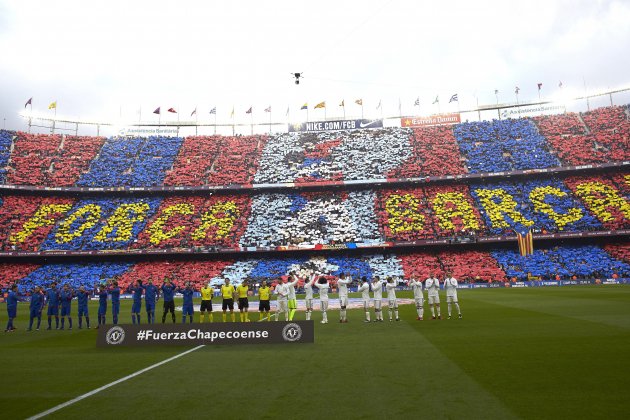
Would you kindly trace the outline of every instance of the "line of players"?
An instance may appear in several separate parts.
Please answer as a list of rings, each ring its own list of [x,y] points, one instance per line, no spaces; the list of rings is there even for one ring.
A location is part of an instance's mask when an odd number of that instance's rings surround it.
[[[88,305],[89,297],[94,293],[99,299],[98,326],[106,324],[107,300],[111,296],[112,322],[117,325],[120,308],[120,295],[122,291],[115,279],[89,290],[82,285],[75,291],[66,284],[59,290],[55,281],[46,291],[36,286],[31,294],[29,327],[28,331],[32,330],[34,321],[37,320],[36,329],[40,329],[43,309],[47,306],[48,330],[52,329],[52,319],[55,318],[55,328],[63,330],[68,318],[68,328],[72,330],[71,302],[76,296],[78,303],[78,320],[80,330],[85,317],[86,327],[90,328]],[[176,322],[174,299],[176,292],[183,295],[182,323],[193,322],[194,309],[193,300],[195,290],[188,281],[184,287],[178,287],[167,278],[159,288],[149,279],[146,285],[141,281],[137,281],[125,290],[132,295],[132,322],[140,325],[143,293],[148,323],[155,323],[155,308],[161,292],[163,299],[162,324],[166,321],[167,313],[171,313],[172,323]],[[286,321],[293,320],[297,309],[296,288],[301,280],[292,271],[288,278],[280,279],[274,290],[264,280],[258,290],[259,298],[259,321],[272,320],[270,300],[273,292],[277,295],[276,322],[283,313]],[[382,295],[384,286],[387,293],[389,320],[400,321],[396,293],[397,283],[389,276],[385,282],[376,275],[371,283],[364,276],[357,291],[361,293],[365,315],[365,322],[370,322],[370,291],[374,302],[375,322],[383,322]],[[424,289],[428,292],[428,301],[433,319],[441,319],[439,293],[441,281],[431,273],[424,283],[413,278],[406,283],[413,291],[418,320],[423,320],[424,308]],[[221,288],[223,323],[229,310],[231,322],[235,322],[234,300],[237,299],[241,322],[249,322],[249,286],[247,281],[236,287],[230,284],[227,278]],[[314,311],[314,293],[317,288],[322,316],[321,323],[328,323],[329,290],[331,285],[326,276],[314,272],[303,284],[306,308],[306,319],[310,320]],[[353,279],[341,272],[337,281],[337,286],[340,304],[340,323],[347,323],[348,288]],[[453,304],[458,312],[458,317],[462,318],[457,296],[457,280],[452,277],[452,273],[447,272],[444,280],[449,320]],[[205,321],[208,314],[210,323],[214,321],[212,302],[214,290],[209,283],[200,289],[201,296],[200,323]],[[17,303],[20,299],[15,284],[8,293],[7,304],[9,319],[5,332],[16,330],[12,322],[17,314]]]

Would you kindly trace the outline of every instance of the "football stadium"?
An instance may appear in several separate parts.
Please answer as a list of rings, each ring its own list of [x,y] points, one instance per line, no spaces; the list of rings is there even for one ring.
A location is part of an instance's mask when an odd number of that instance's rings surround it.
[[[0,385],[0,415],[4,418],[421,418],[627,418],[630,383],[630,86],[628,76],[629,5],[622,2],[548,2],[510,7],[494,1],[407,4],[379,1],[313,4],[236,2],[203,5],[195,2],[91,5],[64,0],[61,4],[24,4],[0,0],[0,44],[3,48],[0,149],[0,353],[3,363]]]

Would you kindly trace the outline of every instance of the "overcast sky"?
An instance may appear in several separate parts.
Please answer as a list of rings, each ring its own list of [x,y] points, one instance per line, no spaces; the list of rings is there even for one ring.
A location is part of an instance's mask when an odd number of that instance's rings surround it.
[[[366,116],[381,115],[375,108],[382,99],[385,116],[398,114],[399,97],[405,115],[436,112],[435,97],[440,97],[440,111],[455,110],[458,106],[446,104],[451,95],[458,92],[460,108],[495,103],[494,89],[498,89],[500,102],[515,102],[514,88],[520,86],[520,101],[537,100],[537,83],[541,82],[543,99],[559,94],[558,82],[562,80],[564,93],[584,93],[584,80],[589,90],[630,86],[630,1],[577,0],[565,1],[332,1],[171,1],[0,0],[0,116],[11,130],[27,128],[19,113],[28,99],[33,96],[33,111],[46,113],[48,104],[57,99],[59,115],[103,120],[136,119],[141,108],[143,120],[158,120],[151,112],[157,107],[178,109],[182,121],[197,107],[200,119],[209,119],[208,111],[216,105],[218,122],[227,122],[234,105],[236,121],[249,122],[245,111],[253,105],[255,120],[269,120],[263,109],[272,106],[272,119],[284,122],[288,105],[292,121],[307,117],[298,108],[307,101],[310,107],[325,100],[327,117],[342,116],[341,100],[345,100],[347,116],[360,116],[361,109],[353,101],[362,98]],[[305,75],[299,87],[294,84],[290,73],[300,71]],[[323,110],[309,110],[310,118],[323,118]],[[630,95],[617,95],[615,102],[630,103]],[[412,106],[418,96],[421,107]],[[177,118],[172,113],[161,118]]]

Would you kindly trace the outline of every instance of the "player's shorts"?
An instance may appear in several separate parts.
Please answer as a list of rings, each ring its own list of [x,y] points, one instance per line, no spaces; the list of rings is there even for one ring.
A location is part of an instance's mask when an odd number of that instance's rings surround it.
[[[374,307],[376,310],[380,310],[382,305],[382,300],[380,299],[376,299],[375,297],[374,302]]]
[[[439,295],[428,295],[429,306],[430,305],[435,304],[439,304],[440,302]]]
[[[269,312],[270,310],[270,301],[268,300],[260,300],[259,303],[259,311],[262,312]]]
[[[132,304],[131,314],[132,313],[139,313],[141,310],[141,302],[136,302],[135,300]]]
[[[297,309],[297,300],[295,299],[289,299],[288,302],[288,308],[291,309]]]
[[[174,301],[172,300],[170,301],[164,301],[163,308],[164,306],[164,312],[170,312],[174,314],[175,307],[174,305]]]
[[[11,318],[16,318],[17,314],[17,306],[15,307],[7,307],[8,317]]]
[[[447,303],[458,303],[458,298],[456,293],[452,295],[447,295],[446,298]]]
[[[388,304],[389,308],[395,309],[399,308],[398,307],[397,299],[388,299]]]
[[[229,308],[231,310],[233,310],[234,306],[234,302],[232,298],[228,299],[223,299],[222,304],[222,310],[225,311]]]
[[[61,313],[60,316],[70,316],[71,314],[71,307],[70,305],[64,306],[66,305],[62,305],[61,309]]]
[[[41,316],[41,308],[39,309],[31,309],[30,312],[30,317],[32,318],[36,318]]]
[[[107,305],[105,304],[99,304],[98,315],[106,315],[107,311]]]
[[[340,296],[339,299],[340,303],[340,307],[343,308],[348,306],[348,297],[346,296]]]
[[[238,301],[238,305],[239,309],[244,309],[249,307],[248,298],[239,298]]]
[[[289,311],[288,310],[288,301],[283,299],[279,299],[278,301],[277,299],[277,305],[278,311],[283,312]]]
[[[47,315],[49,316],[53,316],[51,315],[57,316],[59,312],[59,310],[58,306],[51,306],[49,304],[47,311]]]
[[[202,300],[201,302],[200,311],[206,311],[211,312],[213,311],[212,304],[212,300]]]
[[[112,302],[112,314],[117,315],[119,314],[120,310],[120,302]]]
[[[184,305],[182,309],[182,315],[185,316],[193,316],[193,314],[194,310],[192,305]]]
[[[79,306],[78,309],[78,316],[80,317],[82,316],[89,317],[88,308],[88,306]]]
[[[311,310],[313,309],[313,299],[305,299],[305,301],[306,309]]]
[[[155,302],[146,302],[145,300],[145,305],[147,313],[148,312],[154,312],[155,310]]]
[[[424,298],[422,297],[417,297],[419,298],[414,298],[415,303],[416,307],[422,307],[424,302]]]

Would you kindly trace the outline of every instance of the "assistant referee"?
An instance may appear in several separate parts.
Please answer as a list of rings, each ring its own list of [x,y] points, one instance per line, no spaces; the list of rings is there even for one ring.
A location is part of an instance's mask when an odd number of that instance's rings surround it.
[[[232,322],[235,322],[235,315],[233,311],[234,309],[234,295],[235,289],[233,285],[230,285],[230,281],[229,278],[225,278],[225,284],[221,288],[222,301],[222,305],[223,317],[222,315],[223,322],[226,322],[226,312],[229,307]]]

